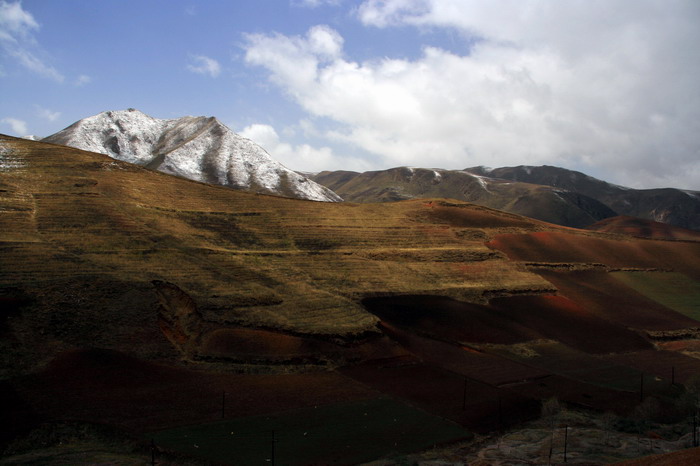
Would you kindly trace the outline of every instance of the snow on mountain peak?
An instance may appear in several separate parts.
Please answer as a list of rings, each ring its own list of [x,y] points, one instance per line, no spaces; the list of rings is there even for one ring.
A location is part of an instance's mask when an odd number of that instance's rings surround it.
[[[108,111],[82,120],[43,140],[104,154],[117,159],[193,180],[264,193],[311,200],[335,202],[343,200],[330,190],[287,168],[273,159],[262,147],[232,131],[213,117],[197,117],[187,116],[175,119],[157,119],[135,109]]]

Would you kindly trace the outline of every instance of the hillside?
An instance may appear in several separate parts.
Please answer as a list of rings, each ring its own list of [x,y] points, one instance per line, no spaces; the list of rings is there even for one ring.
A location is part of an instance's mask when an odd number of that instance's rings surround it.
[[[269,447],[269,431],[277,432],[280,448],[302,448],[309,455],[299,464],[367,461],[510,427],[539,416],[543,400],[556,398],[564,405],[599,412],[611,411],[625,420],[649,396],[676,407],[665,414],[685,430],[681,385],[700,372],[700,241],[647,239],[564,227],[461,201],[434,198],[382,203],[323,203],[245,192],[176,177],[102,155],[59,145],[0,136],[0,426],[0,447],[41,424],[52,433],[66,422],[114,427],[141,441],[158,438],[159,449],[215,462],[255,443]],[[250,432],[266,432],[247,443]]]
[[[491,169],[474,167],[463,170],[446,170],[402,167],[361,173],[344,171],[325,171],[312,176],[315,181],[333,190],[346,200],[354,202],[389,202],[398,200],[437,197],[453,198],[565,226],[582,228],[607,218],[624,215],[665,223],[687,229],[700,229],[700,192],[669,188],[639,190],[617,186],[575,171],[549,166],[520,166]]]
[[[214,117],[185,117],[167,120],[154,118],[134,109],[123,111],[109,111],[83,119],[48,137],[43,141],[105,154],[116,159],[141,165],[156,170],[194,180],[257,192],[318,201],[340,201],[341,199],[330,190],[285,167],[273,159],[263,148],[251,141],[236,134]]]
[[[479,167],[467,170],[477,173],[483,173],[487,176],[501,179],[531,183],[559,188],[584,195],[597,200],[621,215],[636,217],[696,230],[700,229],[700,191],[688,191],[672,188],[646,189],[632,189],[611,184],[576,171],[550,166],[518,166],[489,169],[487,174]]]
[[[467,204],[449,205],[439,201],[413,201],[390,205],[317,203],[251,194],[176,178],[104,156],[60,146],[3,137],[2,195],[3,199],[2,232],[3,250],[0,286],[19,288],[39,305],[60,309],[47,318],[64,322],[83,321],[79,329],[53,329],[36,342],[37,347],[52,347],[62,332],[70,333],[71,344],[85,344],[99,332],[108,348],[134,350],[129,332],[162,332],[124,320],[125,329],[106,331],[109,316],[89,317],[79,303],[92,307],[97,299],[107,310],[114,306],[152,309],[155,295],[150,291],[155,280],[174,284],[196,302],[197,327],[239,325],[313,335],[355,335],[376,331],[376,318],[361,307],[359,300],[369,295],[427,293],[477,300],[494,290],[549,289],[549,285],[536,275],[524,272],[484,245],[484,238],[503,230],[544,228],[545,224]],[[455,265],[467,261],[486,265],[476,275]],[[162,335],[144,340],[146,347],[164,339]],[[192,339],[210,341],[197,333]]]
[[[602,220],[587,227],[587,229],[597,231],[609,233],[617,233],[646,238],[670,240],[700,241],[700,231],[687,229],[660,222],[627,216],[617,216]]]
[[[456,199],[560,225],[575,227],[584,227],[605,218],[617,215],[614,211],[594,199],[581,194],[547,186],[518,182],[509,182],[465,171],[400,167],[387,170],[360,173],[343,171],[317,173],[312,178],[317,182],[331,189],[348,202],[389,202],[401,200],[436,197]]]

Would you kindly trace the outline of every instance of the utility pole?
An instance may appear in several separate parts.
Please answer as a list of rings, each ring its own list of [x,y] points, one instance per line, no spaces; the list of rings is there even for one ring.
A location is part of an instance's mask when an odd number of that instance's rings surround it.
[[[221,418],[224,419],[225,419],[225,409],[226,393],[224,390],[222,393]]]
[[[272,433],[271,450],[271,465],[274,466],[275,462],[275,432],[273,429]]]
[[[564,450],[564,463],[568,462],[567,461],[567,453],[568,433],[568,425],[566,425],[565,428]]]
[[[463,400],[462,409],[463,411],[466,410],[466,406],[467,386],[467,379],[466,375],[464,379],[463,392]]]
[[[503,429],[502,407],[502,400],[499,394],[498,401],[498,415],[499,429]]]

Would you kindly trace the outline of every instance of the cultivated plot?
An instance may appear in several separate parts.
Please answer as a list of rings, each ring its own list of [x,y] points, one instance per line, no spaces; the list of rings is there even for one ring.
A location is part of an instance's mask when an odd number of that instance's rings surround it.
[[[662,304],[667,307],[698,321],[700,321],[700,282],[694,280],[683,274],[675,272],[620,271],[611,273],[614,277],[640,293]]]
[[[159,447],[191,455],[202,459],[233,464],[262,465],[273,463],[287,465],[330,464],[355,464],[381,457],[399,455],[431,447],[436,444],[471,437],[470,433],[458,425],[390,399],[382,398],[360,402],[342,403],[290,411],[267,416],[246,417],[227,421],[177,428],[148,434]]]

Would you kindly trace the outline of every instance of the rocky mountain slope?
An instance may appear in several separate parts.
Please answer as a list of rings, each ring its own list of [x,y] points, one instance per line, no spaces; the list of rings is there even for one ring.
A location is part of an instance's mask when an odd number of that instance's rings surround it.
[[[620,215],[632,216],[692,229],[700,229],[700,192],[679,190],[673,188],[638,190],[614,185],[578,172],[556,167],[546,166],[538,167],[521,166],[492,169],[474,167],[463,170],[446,170],[402,167],[361,173],[345,171],[325,171],[312,176],[315,181],[331,189],[350,202],[381,202],[438,196],[466,201],[561,225],[582,228],[604,219]]]
[[[553,187],[521,182],[506,181],[467,171],[400,167],[387,170],[360,173],[344,171],[322,172],[312,176],[315,181],[333,190],[347,201],[356,202],[384,202],[429,197],[440,197],[461,200],[557,224],[574,227],[584,227],[605,218],[617,215],[614,211],[597,200],[583,194]]]
[[[582,194],[599,201],[621,215],[631,216],[691,229],[700,229],[700,191],[689,191],[672,188],[644,189],[632,189],[616,185],[591,177],[580,172],[551,166],[518,166],[516,167],[505,167],[487,170],[482,167],[467,169],[473,173],[493,178],[544,185]]]
[[[67,128],[44,139],[44,141],[108,155],[113,158],[193,180],[256,192],[317,201],[338,201],[342,200],[332,191],[285,167],[275,160],[262,148],[253,142],[236,134],[214,117],[186,117],[165,120],[151,117],[137,110],[131,109],[124,111],[110,111],[80,120]]]

